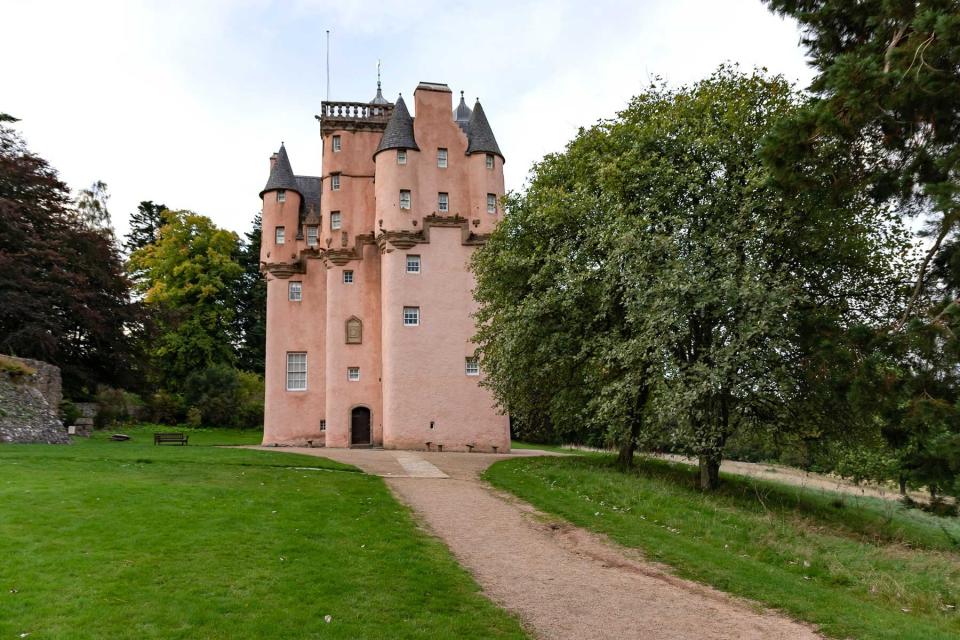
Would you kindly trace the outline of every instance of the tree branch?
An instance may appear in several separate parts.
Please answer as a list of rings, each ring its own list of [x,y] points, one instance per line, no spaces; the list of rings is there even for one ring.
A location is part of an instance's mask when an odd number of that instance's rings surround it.
[[[952,221],[946,218],[943,221],[935,243],[926,254],[921,264],[917,278],[911,296],[903,313],[901,319],[892,327],[891,334],[899,331],[907,322],[922,291],[927,269],[931,261],[938,251],[943,241],[949,232],[952,226]]]

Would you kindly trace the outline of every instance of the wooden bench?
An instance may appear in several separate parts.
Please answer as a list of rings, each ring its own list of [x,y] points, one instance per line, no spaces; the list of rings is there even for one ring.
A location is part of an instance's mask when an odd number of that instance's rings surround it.
[[[154,445],[169,444],[173,444],[188,445],[188,436],[183,433],[154,433]]]

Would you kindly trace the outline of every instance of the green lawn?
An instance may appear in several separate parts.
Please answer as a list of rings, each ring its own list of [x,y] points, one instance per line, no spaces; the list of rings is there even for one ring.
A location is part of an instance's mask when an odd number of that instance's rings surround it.
[[[835,638],[910,639],[960,638],[960,550],[960,522],[901,507],[897,502],[847,496],[725,475],[723,489],[715,495],[704,495],[695,488],[695,467],[645,459],[630,475],[617,471],[610,455],[590,454],[576,457],[515,459],[496,463],[485,474],[494,486],[511,492],[544,511],[604,534],[623,545],[642,549],[651,558],[673,566],[679,574],[780,609],[797,618],[818,624],[823,632]]]
[[[110,442],[104,432],[70,446],[0,445],[0,638],[145,638],[525,638],[518,622],[480,595],[478,587],[441,544],[418,531],[409,512],[392,498],[381,479],[325,459],[271,452],[215,448],[211,444],[259,443],[260,433],[217,430],[190,430],[190,447],[153,447],[151,429],[135,429],[133,442]]]

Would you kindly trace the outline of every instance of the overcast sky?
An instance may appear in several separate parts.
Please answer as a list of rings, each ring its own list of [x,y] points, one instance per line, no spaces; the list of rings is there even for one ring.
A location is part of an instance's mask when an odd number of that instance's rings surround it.
[[[520,1],[382,0],[362,2],[313,0],[80,1],[0,0],[2,70],[0,109],[22,119],[18,125],[32,150],[49,160],[73,190],[99,179],[108,183],[114,227],[125,234],[128,214],[145,198],[207,215],[220,225],[242,233],[261,206],[257,195],[267,178],[268,156],[285,141],[296,174],[320,175],[320,130],[314,118],[326,93],[324,30],[331,29],[331,99],[367,101],[375,95],[377,59],[382,60],[384,95],[393,102],[399,92],[408,98],[420,80],[445,82],[472,101],[479,96],[506,159],[507,189],[521,188],[532,162],[560,148],[582,127],[613,115],[657,75],[678,86],[704,77],[724,61],[764,67],[806,87],[810,79],[795,24],[771,14],[759,0]]]

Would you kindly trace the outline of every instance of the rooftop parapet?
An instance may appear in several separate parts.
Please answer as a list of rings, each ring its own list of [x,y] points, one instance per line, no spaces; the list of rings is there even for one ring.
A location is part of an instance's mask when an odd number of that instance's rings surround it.
[[[374,104],[362,102],[330,101],[322,101],[321,106],[321,113],[315,117],[320,121],[322,134],[336,130],[368,130],[381,131],[385,128],[393,109],[393,104]]]

